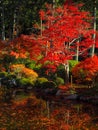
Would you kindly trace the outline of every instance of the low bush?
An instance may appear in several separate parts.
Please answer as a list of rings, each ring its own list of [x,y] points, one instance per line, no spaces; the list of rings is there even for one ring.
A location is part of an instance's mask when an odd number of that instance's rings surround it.
[[[0,78],[2,78],[6,77],[8,73],[6,72],[0,72]]]
[[[27,87],[32,85],[33,87],[34,83],[31,79],[27,78],[23,78],[25,77],[22,78],[17,80],[20,87]]]
[[[95,81],[97,77],[95,76],[97,76],[98,68],[98,56],[94,56],[94,57],[87,58],[86,60],[82,61],[78,64],[72,69],[72,73],[74,80],[78,83],[80,83],[94,86],[94,83],[97,81]]]
[[[64,83],[64,79],[60,77],[56,77],[55,82],[57,86],[65,84]]]
[[[35,84],[36,87],[41,88],[43,85],[43,83],[48,82],[48,79],[44,77],[39,77],[41,78],[38,78]]]
[[[42,85],[43,90],[44,89],[49,88],[56,88],[57,86],[55,82],[51,81],[46,81],[48,82],[44,82]]]

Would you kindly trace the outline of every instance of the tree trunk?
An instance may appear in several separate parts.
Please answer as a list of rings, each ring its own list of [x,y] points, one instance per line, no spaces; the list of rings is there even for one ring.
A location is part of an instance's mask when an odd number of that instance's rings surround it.
[[[13,25],[13,40],[15,38],[17,34],[16,27],[16,10],[15,8],[14,14],[13,18],[14,16]]]
[[[79,42],[78,40],[76,51],[76,56],[75,60],[78,61],[79,59]]]
[[[67,63],[64,64],[65,70],[65,84],[68,84],[69,82],[69,64],[67,60]]]
[[[5,26],[4,13],[4,7],[2,7],[1,15],[2,21],[2,40],[5,40]]]
[[[96,31],[96,0],[94,0],[94,12],[93,16],[94,16],[93,26],[94,32]],[[94,33],[93,37],[94,41],[93,46],[92,44],[91,52],[90,52],[92,57],[93,57],[95,53],[95,49],[96,37],[96,33]]]

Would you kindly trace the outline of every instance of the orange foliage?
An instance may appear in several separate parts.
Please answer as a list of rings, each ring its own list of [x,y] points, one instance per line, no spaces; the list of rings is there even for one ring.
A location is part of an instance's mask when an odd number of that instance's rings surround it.
[[[32,80],[38,77],[38,74],[31,69],[27,68],[26,68],[24,64],[14,64],[10,66],[11,73],[12,72],[13,72],[17,74],[19,74],[24,77],[32,78]]]
[[[26,58],[27,57],[26,54],[20,53],[14,52],[16,51],[11,51],[10,54],[11,56],[15,56],[17,58]]]
[[[27,68],[23,68],[22,73],[26,75],[24,76],[31,77],[38,77],[38,74],[31,69]]]
[[[22,69],[26,67],[25,66],[24,64],[14,64],[10,66],[11,71],[18,72],[18,71],[22,71]]]

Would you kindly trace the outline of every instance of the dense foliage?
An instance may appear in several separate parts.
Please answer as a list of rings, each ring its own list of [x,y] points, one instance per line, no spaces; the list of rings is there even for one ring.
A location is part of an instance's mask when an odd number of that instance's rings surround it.
[[[84,83],[92,85],[90,84],[95,83],[96,78],[98,75],[98,56],[93,56],[95,57],[90,58],[92,57],[85,59],[87,60],[82,61],[73,68],[72,71],[73,76],[78,83]]]

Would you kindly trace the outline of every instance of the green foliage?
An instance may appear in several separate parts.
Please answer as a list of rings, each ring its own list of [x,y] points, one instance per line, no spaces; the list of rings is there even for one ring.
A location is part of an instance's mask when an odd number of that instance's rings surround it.
[[[57,69],[57,76],[62,78],[65,79],[65,69],[63,65],[59,65]]]
[[[55,82],[51,81],[46,81],[48,82],[44,82],[42,85],[43,90],[44,89],[49,88],[56,88],[57,86]]]
[[[34,61],[28,61],[25,65],[27,68],[34,69],[36,65],[36,62]]]
[[[69,70],[71,73],[72,68],[76,66],[75,65],[79,63],[79,61],[73,60],[69,60]]]
[[[22,77],[22,78],[17,80],[19,84],[19,86],[23,87],[26,86],[27,87],[28,85],[28,88],[31,84],[33,86],[34,85],[34,81],[32,81],[32,80],[28,78]]]
[[[0,72],[0,78],[2,78],[6,77],[8,73],[6,72]]]
[[[36,64],[36,62],[32,60],[28,60],[25,64],[26,67],[32,69],[36,71],[40,69],[41,69],[42,64],[41,66],[41,64]]]
[[[50,81],[46,78],[44,77],[40,77],[42,78],[38,78],[35,85],[37,88],[43,88],[41,89],[49,88],[53,88],[57,87],[56,83],[54,81]]]
[[[25,64],[30,61],[29,60],[28,58],[27,58],[17,58],[16,60],[15,58],[14,64]]]
[[[40,77],[42,78],[38,78],[36,82],[35,86],[39,88],[43,86],[43,83],[48,82],[48,79],[44,77]]]
[[[14,79],[12,78],[16,79],[16,75],[12,73],[8,73],[8,76],[7,74],[8,79]]]
[[[64,79],[60,77],[56,77],[55,82],[57,86],[65,84],[64,83]]]

